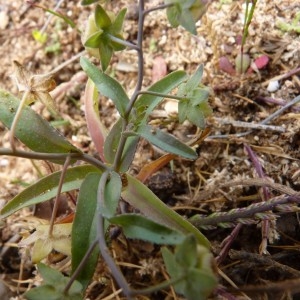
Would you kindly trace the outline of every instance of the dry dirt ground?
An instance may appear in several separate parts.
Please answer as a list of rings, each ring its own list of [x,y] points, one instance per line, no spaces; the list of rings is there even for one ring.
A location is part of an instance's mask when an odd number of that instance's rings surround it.
[[[181,29],[173,29],[168,26],[164,11],[155,11],[147,17],[145,25],[145,87],[167,72],[183,69],[191,74],[201,62],[205,67],[204,83],[211,88],[210,103],[214,112],[207,122],[211,134],[199,147],[199,158],[192,162],[175,160],[173,174],[169,167],[154,176],[149,185],[163,200],[183,215],[190,216],[199,211],[206,214],[249,205],[263,200],[263,192],[252,179],[259,178],[254,164],[244,146],[249,145],[263,170],[266,179],[296,191],[300,190],[299,153],[300,139],[300,108],[297,104],[284,111],[268,123],[269,127],[259,127],[252,124],[258,124],[300,94],[300,79],[295,70],[300,67],[300,20],[294,22],[295,28],[285,31],[278,27],[279,21],[291,26],[300,10],[300,4],[292,0],[258,1],[244,51],[253,59],[265,54],[271,59],[265,68],[242,75],[230,75],[219,68],[219,59],[225,55],[233,64],[240,48],[238,41],[242,33],[244,8],[243,1],[214,1],[197,26],[198,36],[192,36]],[[229,228],[220,228],[203,231],[212,243],[214,256],[218,259],[220,287],[213,299],[300,299],[300,254],[299,250],[300,230],[297,212],[278,214],[275,220]],[[22,0],[0,1],[0,87],[18,93],[10,77],[12,73],[12,61],[17,60],[34,72],[43,73],[48,72],[83,50],[79,34],[58,18],[51,18],[39,8],[31,7]],[[39,281],[27,255],[18,249],[19,233],[34,229],[30,210],[25,210],[0,222],[0,270],[4,293],[1,299],[22,299],[22,293]],[[81,96],[84,88],[84,75],[80,74],[80,64],[75,60],[54,76],[58,86],[71,80],[74,75],[82,76],[55,99],[60,114],[68,123],[58,128],[77,146],[90,153],[96,151],[87,133]],[[114,253],[129,281],[139,286],[150,285],[165,278],[158,249],[150,244],[133,243],[130,257],[121,240],[113,243]],[[2,205],[46,171],[38,162],[0,156],[0,200]],[[136,82],[137,59],[133,51],[124,51],[114,56],[109,72],[131,92]],[[121,295],[109,296],[117,289],[104,265],[99,265],[99,271],[87,293],[87,299],[123,299]],[[170,115],[173,109],[172,102],[155,110],[153,118],[162,124],[167,124],[168,131],[186,140],[191,138],[197,130],[189,124],[179,125]],[[128,7],[129,16],[125,26],[126,38],[132,42],[136,37],[136,1],[126,0],[111,0],[111,4],[115,10],[124,6]],[[62,1],[60,11],[70,17],[82,28],[89,12],[87,8],[81,8],[79,1]],[[141,142],[132,171],[137,172],[144,164],[162,155]],[[101,113],[107,127],[111,127],[116,116],[111,103],[101,99]],[[42,28],[49,22],[44,31],[49,35],[46,44],[40,44],[32,38],[32,30]],[[153,296],[138,299],[182,299],[169,289]],[[0,147],[9,147],[7,130],[0,123]],[[271,80],[278,80],[279,88],[269,92],[268,87]],[[49,8],[55,7],[56,1],[34,1]],[[167,194],[161,185],[161,175],[170,182]],[[227,250],[222,241],[231,234],[234,240]],[[267,197],[271,198],[283,192],[270,188]],[[36,105],[35,109],[40,110],[47,119],[52,120],[47,111]],[[233,291],[235,287],[246,288],[245,292]],[[156,1],[145,1],[150,6],[160,3]],[[247,135],[239,134],[251,130]],[[20,283],[20,269],[23,273]]]

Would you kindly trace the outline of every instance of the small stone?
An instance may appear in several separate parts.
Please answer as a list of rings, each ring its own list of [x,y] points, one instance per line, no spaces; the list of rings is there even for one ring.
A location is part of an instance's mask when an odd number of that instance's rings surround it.
[[[269,92],[274,92],[278,90],[280,86],[278,81],[270,81],[268,85],[267,90]]]

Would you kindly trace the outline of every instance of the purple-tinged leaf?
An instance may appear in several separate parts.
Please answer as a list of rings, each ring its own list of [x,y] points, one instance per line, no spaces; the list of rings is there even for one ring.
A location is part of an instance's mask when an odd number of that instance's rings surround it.
[[[85,109],[85,113],[88,129],[91,137],[95,145],[97,151],[102,161],[105,161],[104,154],[104,142],[107,135],[107,131],[103,124],[101,123],[99,114],[98,103],[98,94],[94,83],[89,79],[87,82],[84,97]]]
[[[236,72],[234,68],[227,57],[224,56],[219,59],[219,66],[220,70],[222,70],[224,72],[228,73],[230,75],[235,75]]]

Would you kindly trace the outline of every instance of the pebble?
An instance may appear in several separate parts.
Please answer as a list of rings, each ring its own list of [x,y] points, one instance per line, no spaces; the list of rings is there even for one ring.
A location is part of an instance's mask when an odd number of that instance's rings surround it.
[[[279,83],[279,81],[270,81],[268,85],[267,90],[269,92],[274,92],[278,90],[280,86]]]

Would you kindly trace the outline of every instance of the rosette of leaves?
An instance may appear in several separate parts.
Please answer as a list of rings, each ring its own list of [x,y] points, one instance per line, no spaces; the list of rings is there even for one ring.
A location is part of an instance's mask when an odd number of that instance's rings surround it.
[[[173,286],[176,292],[185,296],[187,300],[205,300],[210,295],[217,285],[217,280],[214,273],[213,257],[210,251],[205,247],[197,243],[197,241],[193,235],[188,235],[183,242],[176,247],[173,254],[167,247],[162,248],[162,255],[168,272],[173,282]]]
[[[193,75],[184,83],[179,86],[177,96],[182,97],[178,105],[178,118],[180,123],[184,122],[186,119],[195,125],[200,128],[205,128],[205,117],[209,116],[212,112],[212,110],[208,103],[209,92],[208,88],[200,85],[201,80],[203,75],[203,65],[201,65]]]
[[[195,23],[202,17],[206,10],[207,4],[210,2],[206,0],[165,0],[165,4],[170,6],[167,9],[167,16],[170,23],[172,27],[177,27],[180,25],[193,34],[196,34],[196,28]]]
[[[25,298],[29,300],[49,299],[56,300],[83,300],[82,285],[78,281],[74,281],[70,288],[67,291],[65,288],[71,278],[66,277],[57,270],[50,268],[44,264],[40,263],[36,266],[38,266],[38,270],[41,275],[43,279],[43,283],[39,286],[32,289],[25,293]]]
[[[103,9],[101,5],[97,5],[94,14],[89,17],[87,26],[86,31],[84,35],[83,40],[84,45],[90,53],[92,55],[100,59],[102,70],[105,71],[109,65],[112,55],[114,51],[119,51],[123,50],[127,47],[122,44],[123,39],[122,30],[124,20],[126,12],[126,8],[122,9],[116,16],[112,13],[107,12]]]

